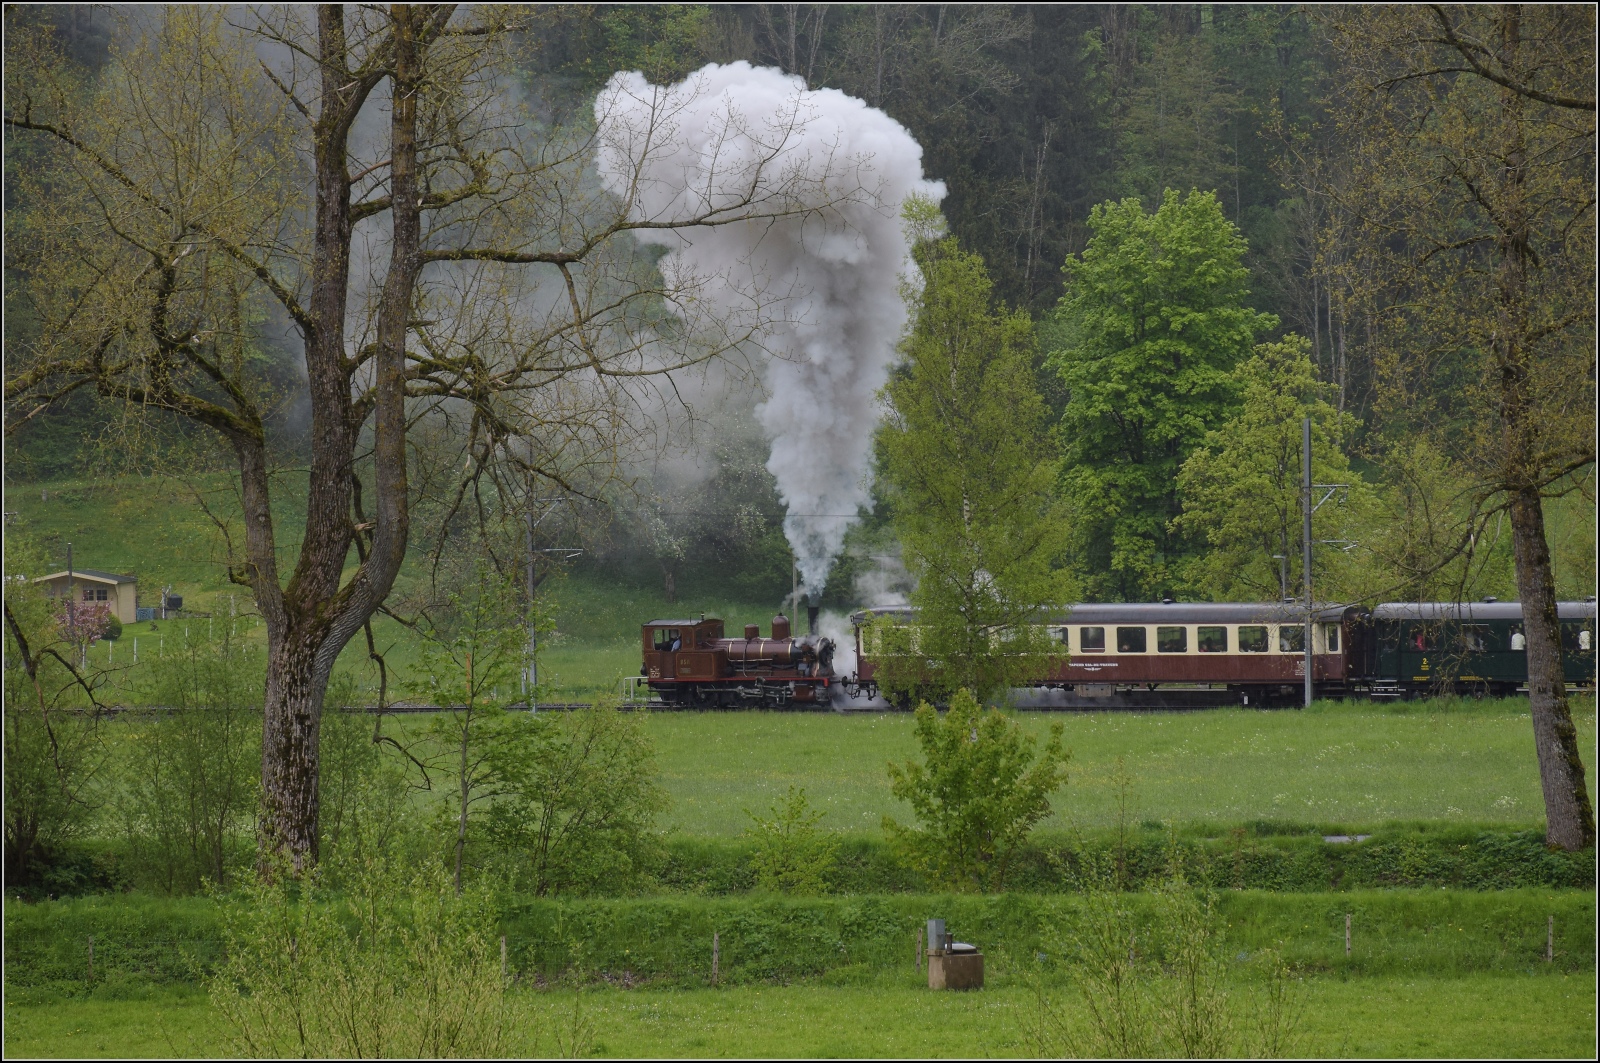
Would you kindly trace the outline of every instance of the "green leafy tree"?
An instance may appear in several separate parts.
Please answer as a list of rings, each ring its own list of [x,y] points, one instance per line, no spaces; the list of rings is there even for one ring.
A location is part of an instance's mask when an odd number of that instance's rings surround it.
[[[143,882],[170,893],[196,892],[208,881],[224,888],[249,864],[254,845],[254,819],[259,807],[259,777],[264,661],[227,637],[217,641],[186,642],[150,665],[141,693],[143,702],[154,707],[142,713],[127,744],[134,754],[126,759],[121,810],[135,870]]]
[[[791,786],[783,797],[770,808],[770,819],[745,810],[753,822],[745,834],[756,842],[757,848],[752,863],[759,888],[782,893],[812,895],[823,893],[837,858],[838,838],[833,832],[819,831],[816,826],[823,816],[823,811],[811,809],[804,789]]]
[[[1207,437],[1182,466],[1178,480],[1184,511],[1174,524],[1202,539],[1211,547],[1186,566],[1187,585],[1218,600],[1261,600],[1299,593],[1302,526],[1303,418],[1312,418],[1312,464],[1314,483],[1351,485],[1338,504],[1325,505],[1314,514],[1313,534],[1316,540],[1349,540],[1354,514],[1368,499],[1368,492],[1342,451],[1356,425],[1354,417],[1340,413],[1328,398],[1335,388],[1318,382],[1309,355],[1309,341],[1292,334],[1280,342],[1263,344],[1235,371],[1243,402],[1236,414]],[[1347,554],[1325,550],[1315,574],[1318,595],[1334,599],[1353,589]]]
[[[889,764],[892,794],[909,805],[920,826],[908,827],[885,815],[883,828],[908,860],[941,886],[962,891],[993,892],[1002,888],[1011,859],[1036,824],[1051,813],[1050,795],[1066,783],[1069,753],[1062,748],[1063,725],[1054,723],[1043,749],[1036,754],[1037,739],[1024,734],[1019,725],[994,708],[985,710],[968,690],[958,692],[944,717],[926,703],[917,708],[915,730],[925,763]]]
[[[653,747],[644,729],[644,714],[623,714],[615,703],[603,701],[572,712],[510,713],[485,760],[497,797],[487,815],[487,836],[498,858],[509,862],[513,877],[537,895],[621,888],[637,880],[658,857],[654,817],[668,806],[667,795],[656,778]]]
[[[525,659],[526,630],[521,624],[513,581],[500,579],[480,564],[470,585],[450,597],[448,607],[426,631],[418,675],[411,689],[435,705],[454,709],[433,717],[427,734],[434,748],[431,762],[455,781],[439,812],[451,825],[455,888],[461,890],[472,824],[500,793],[495,755],[510,738],[506,707],[519,700],[519,673]]]
[[[1341,8],[1327,17],[1342,76],[1334,111],[1336,126],[1350,144],[1352,179],[1339,197],[1355,218],[1351,258],[1340,267],[1369,323],[1378,419],[1387,429],[1425,437],[1454,461],[1473,517],[1459,529],[1454,553],[1468,550],[1502,511],[1510,527],[1517,589],[1523,612],[1530,710],[1547,816],[1547,841],[1570,851],[1595,845],[1596,823],[1564,677],[1555,583],[1545,512],[1546,500],[1576,491],[1593,470],[1596,455],[1595,14],[1583,5],[1372,5]]]
[[[1090,599],[1146,600],[1169,588],[1190,544],[1170,523],[1182,512],[1177,473],[1185,460],[1237,407],[1239,385],[1233,370],[1250,352],[1257,334],[1278,324],[1275,318],[1246,307],[1248,270],[1242,263],[1246,244],[1210,192],[1168,192],[1152,215],[1135,198],[1096,206],[1089,221],[1094,233],[1082,255],[1065,263],[1068,285],[1051,326],[1058,345],[1048,358],[1069,393],[1061,424],[1066,469],[1061,483],[1070,509],[1075,563]]]
[[[68,640],[54,605],[27,576],[45,571],[43,556],[9,535],[5,544],[4,595],[5,632],[4,663],[4,861],[6,882],[20,887],[45,882],[64,847],[89,831],[104,794],[106,750],[100,731],[100,714],[81,710],[97,707],[94,690],[103,677],[78,671],[76,646]]]
[[[991,305],[991,284],[981,260],[949,239],[922,242],[915,252],[925,283],[911,298],[916,322],[902,349],[907,363],[883,390],[888,410],[878,437],[881,472],[907,568],[916,579],[917,653],[890,654],[880,680],[893,697],[918,689],[946,692],[963,687],[988,695],[1035,673],[1059,649],[1033,621],[1041,607],[1060,603],[1070,595],[1065,573],[1055,567],[1065,545],[1065,523],[1054,489],[1060,468],[1046,429],[1045,408],[1034,380],[1032,330],[1027,314]]]

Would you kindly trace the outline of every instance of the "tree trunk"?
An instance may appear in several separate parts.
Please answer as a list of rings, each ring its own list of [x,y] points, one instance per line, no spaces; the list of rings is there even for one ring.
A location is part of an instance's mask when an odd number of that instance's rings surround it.
[[[1530,707],[1547,816],[1547,843],[1570,851],[1587,847],[1595,842],[1595,823],[1566,694],[1555,591],[1538,478],[1539,423],[1531,405],[1531,362],[1538,355],[1529,340],[1528,273],[1531,262],[1531,221],[1526,189],[1525,100],[1515,91],[1501,91],[1504,154],[1500,182],[1496,336],[1492,340],[1497,363],[1502,431],[1503,481],[1509,494],[1517,586],[1523,609]],[[1516,70],[1521,41],[1518,9],[1513,5],[1504,10],[1501,22],[1501,60],[1506,69]]]
[[[1547,844],[1571,851],[1594,845],[1596,835],[1594,815],[1587,792],[1584,768],[1566,694],[1556,599],[1539,492],[1527,487],[1512,497],[1511,520],[1518,589],[1523,608],[1530,706],[1547,819]]]
[[[267,865],[274,856],[288,860],[287,870],[298,876],[316,862],[318,855],[318,748],[320,717],[328,675],[319,675],[316,663],[318,645],[292,636],[270,645],[266,686],[262,776],[263,796],[262,870],[272,873]]]
[[[351,73],[341,7],[328,4],[318,9],[321,86],[320,111],[314,126],[316,197],[309,326],[304,340],[311,415],[311,456],[305,532],[297,565],[286,586],[280,585],[274,557],[265,464],[258,440],[236,440],[247,512],[249,566],[248,575],[267,625],[269,654],[263,737],[262,865],[284,858],[297,875],[318,860],[318,736],[325,687],[339,652],[384,600],[403,561],[409,533],[404,414],[405,340],[413,292],[420,269],[420,199],[417,192],[416,97],[420,85],[419,30],[427,16],[410,5],[393,5],[393,69]],[[341,586],[345,564],[354,541],[354,445],[363,415],[351,398],[351,371],[344,348],[353,221],[348,156],[349,131],[370,93],[386,74],[392,81],[390,184],[391,259],[378,313],[373,455],[376,508],[370,551],[351,581]]]

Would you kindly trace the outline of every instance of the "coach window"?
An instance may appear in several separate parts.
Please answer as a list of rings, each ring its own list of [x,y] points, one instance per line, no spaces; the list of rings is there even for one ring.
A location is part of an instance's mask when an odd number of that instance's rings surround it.
[[[1340,649],[1340,625],[1336,623],[1323,624],[1324,642],[1324,653],[1338,653]]]
[[[1227,631],[1226,627],[1218,626],[1199,626],[1197,630],[1197,650],[1202,653],[1226,653],[1228,648]]]
[[[1147,630],[1143,627],[1117,627],[1117,653],[1147,653]]]
[[[1105,652],[1105,627],[1081,627],[1079,630],[1080,652]]]
[[[1188,651],[1187,627],[1176,626],[1157,627],[1157,641],[1158,651],[1164,653],[1183,653]]]
[[[1267,626],[1240,626],[1238,630],[1238,644],[1240,652],[1266,653],[1269,648],[1269,635]]]
[[[1279,652],[1303,652],[1305,648],[1304,633],[1304,627],[1284,625],[1279,627]]]

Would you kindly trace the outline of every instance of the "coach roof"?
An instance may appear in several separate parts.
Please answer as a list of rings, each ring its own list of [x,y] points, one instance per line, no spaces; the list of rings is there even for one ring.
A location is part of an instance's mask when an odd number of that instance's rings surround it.
[[[1049,624],[1130,625],[1196,624],[1300,623],[1305,617],[1303,604],[1290,602],[1242,603],[1173,603],[1092,603],[1042,611],[1037,622]],[[862,610],[852,615],[852,623],[862,623],[869,612],[875,616],[892,616],[905,622],[915,617],[915,607],[901,605]],[[1340,605],[1319,605],[1314,614],[1318,621],[1338,621],[1348,608]]]
[[[1386,603],[1375,606],[1371,614],[1374,620],[1523,620],[1523,612],[1520,602],[1480,602],[1458,603],[1450,602]],[[1596,602],[1563,601],[1558,603],[1558,616],[1562,619],[1586,619],[1596,617]]]

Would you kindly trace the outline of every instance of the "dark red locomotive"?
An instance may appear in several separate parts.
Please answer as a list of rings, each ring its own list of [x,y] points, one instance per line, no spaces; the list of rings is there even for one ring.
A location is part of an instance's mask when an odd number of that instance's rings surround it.
[[[784,707],[794,704],[809,707],[830,701],[837,680],[833,671],[834,642],[815,634],[815,608],[811,612],[811,634],[793,637],[789,619],[781,613],[773,618],[770,637],[762,637],[758,624],[745,625],[742,638],[725,638],[723,620],[702,615],[699,620],[653,620],[642,626],[643,663],[641,673],[653,694],[665,705],[680,707]]]

